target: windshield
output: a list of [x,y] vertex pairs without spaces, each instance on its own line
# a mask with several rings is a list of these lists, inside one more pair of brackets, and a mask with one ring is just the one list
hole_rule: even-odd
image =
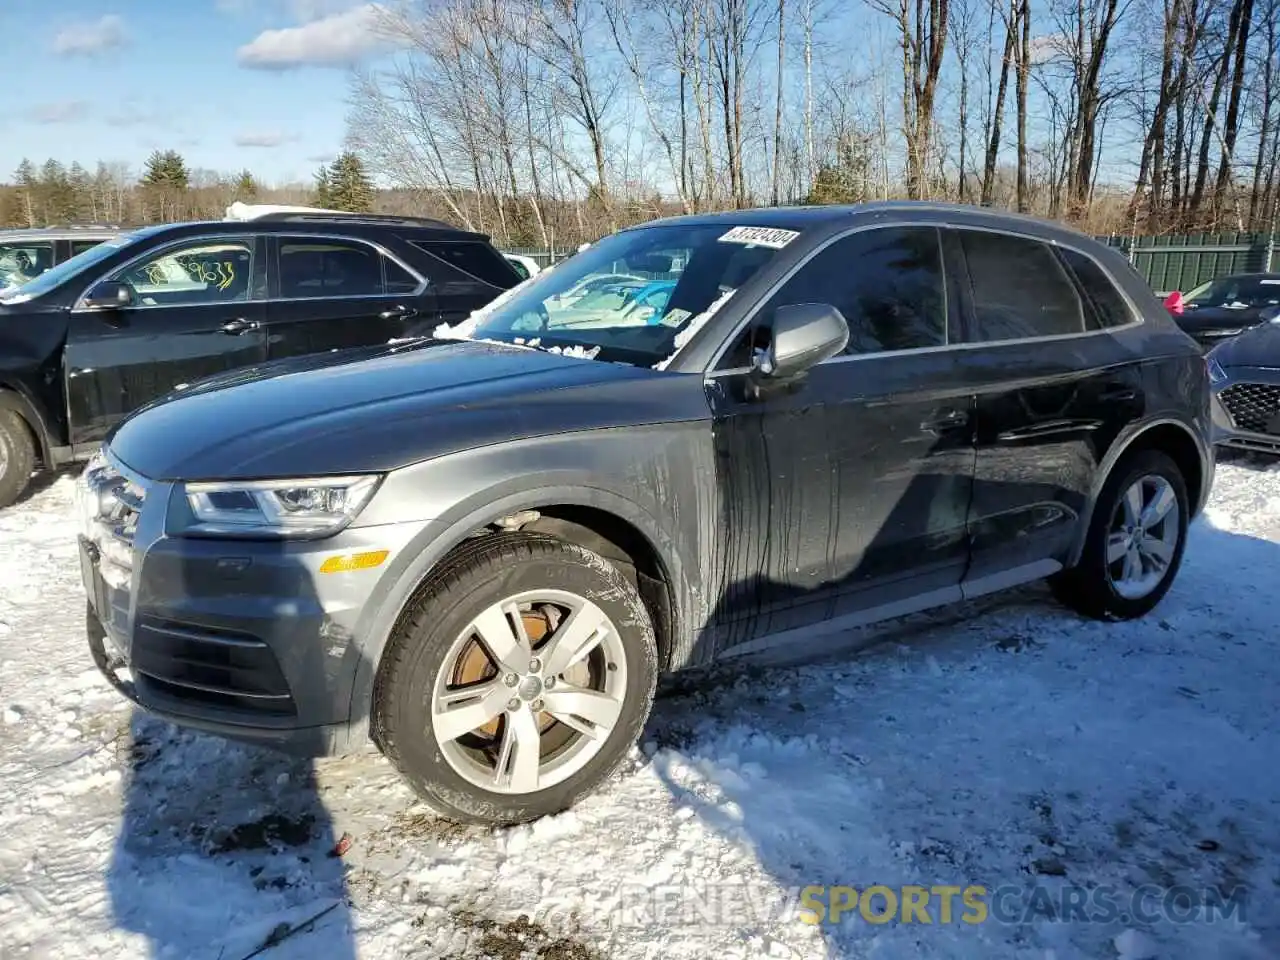
[[1208,282],[1190,292],[1185,299],[1186,305],[1197,307],[1222,307],[1244,309],[1255,309],[1280,304],[1280,276],[1274,277],[1227,277]]
[[28,280],[20,285],[0,290],[0,300],[8,301],[29,299],[43,295],[55,289],[68,279],[74,276],[84,269],[104,260],[126,245],[145,235],[144,230],[113,237],[76,255]]
[[652,226],[630,230],[609,237],[508,292],[456,330],[437,334],[516,343],[610,361],[664,367],[666,360],[742,286],[777,256],[778,250],[799,236],[796,231],[737,226],[720,221],[709,224]]

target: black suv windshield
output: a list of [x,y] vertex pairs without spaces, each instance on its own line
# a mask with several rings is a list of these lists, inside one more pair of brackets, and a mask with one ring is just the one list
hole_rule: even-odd
[[741,286],[766,266],[799,233],[789,230],[718,223],[658,225],[630,230],[610,236],[499,298],[451,335],[516,343],[615,361],[651,366],[663,364]]
[[1196,307],[1220,307],[1244,309],[1253,309],[1280,304],[1280,276],[1272,277],[1230,277],[1214,280],[1198,287],[1187,295],[1185,304]]

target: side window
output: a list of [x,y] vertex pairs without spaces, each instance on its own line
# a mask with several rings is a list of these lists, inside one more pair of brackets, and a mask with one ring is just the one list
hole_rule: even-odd
[[938,230],[926,227],[885,227],[859,232],[838,240],[813,257],[766,303],[720,366],[730,368],[750,365],[752,350],[766,346],[774,312],[783,305],[824,302],[841,310],[851,332],[846,354],[863,354],[940,346],[947,343],[947,302]]
[[522,279],[508,261],[487,244],[470,241],[418,241],[413,244],[420,249],[466,274],[490,285],[505,289],[514,285]]
[[1123,326],[1134,321],[1134,313],[1113,282],[1091,257],[1063,247],[1060,252],[1081,286],[1097,320],[1097,324],[1104,328]]
[[383,255],[383,263],[385,275],[385,292],[389,295],[415,293],[421,285],[421,281],[397,262]]
[[167,248],[161,253],[125,268],[113,278],[128,284],[133,288],[137,304],[144,306],[160,306],[244,301],[249,299],[249,290],[252,274],[252,242],[240,239],[228,239]]
[[279,248],[280,297],[288,299],[319,298],[382,295],[384,291],[382,254],[374,248],[356,242],[305,238],[281,238]]
[[19,242],[17,243],[0,243],[0,288],[11,284],[19,285],[37,277],[52,267],[54,256],[52,242]]
[[959,230],[959,235],[972,285],[975,328],[972,339],[983,342],[1043,337],[1080,333],[1085,329],[1084,313],[1079,296],[1051,249],[1037,241],[980,230]]
[[100,240],[70,240],[70,255],[75,256],[99,245],[104,241]]

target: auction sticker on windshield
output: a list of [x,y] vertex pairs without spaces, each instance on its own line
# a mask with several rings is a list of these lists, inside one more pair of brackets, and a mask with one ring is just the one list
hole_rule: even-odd
[[799,232],[783,229],[748,226],[739,226],[731,229],[719,238],[719,242],[725,242],[768,247],[776,249],[781,249],[799,236]]

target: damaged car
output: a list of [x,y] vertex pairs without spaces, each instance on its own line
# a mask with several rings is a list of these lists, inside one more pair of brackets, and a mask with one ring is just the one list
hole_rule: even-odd
[[[296,359],[245,375],[212,379],[142,409],[114,430],[79,482],[89,649],[98,669],[132,702],[182,725],[308,754],[351,753],[374,743],[432,808],[450,819],[494,824],[524,821],[566,809],[617,771],[646,724],[659,674],[770,650],[803,653],[842,631],[1046,578],[1065,605],[1102,621],[1143,617],[1171,588],[1214,475],[1205,359],[1121,255],[1064,227],[974,207],[892,203],[683,216],[622,230],[500,296],[469,319],[404,343]],[[671,281],[643,324],[625,319],[626,298],[602,298],[561,326],[559,301],[597,276]]]

